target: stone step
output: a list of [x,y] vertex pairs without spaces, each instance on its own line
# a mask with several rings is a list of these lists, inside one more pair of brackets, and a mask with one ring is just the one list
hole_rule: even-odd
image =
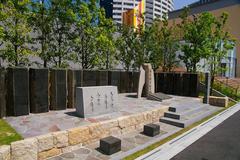
[[164,117],[172,118],[174,119],[178,119],[178,120],[182,118],[180,117],[187,116],[193,114],[195,114],[199,112],[206,111],[208,110],[208,108],[202,107],[196,107],[189,110],[187,110],[185,111],[180,113],[172,112],[166,112],[164,113]]
[[188,110],[189,110],[190,107],[189,106],[185,106],[177,107],[170,106],[169,109],[170,112],[179,112],[177,113],[182,112]]
[[160,119],[160,122],[166,123],[172,125],[179,127],[184,128],[196,122],[201,120],[206,117],[217,111],[216,109],[212,109],[210,110],[205,110],[207,111],[200,110],[202,111],[198,113],[200,114],[195,113],[194,115],[196,115],[192,117],[191,118],[189,114],[183,116],[181,117],[180,115],[180,119],[175,119],[167,117],[164,117]]
[[180,120],[178,120],[166,117],[164,117],[160,119],[160,122],[168,124],[182,128],[186,127],[185,126],[184,122],[183,122]]
[[181,115],[177,113],[173,112],[165,112],[164,115],[164,117],[175,119],[179,120]]

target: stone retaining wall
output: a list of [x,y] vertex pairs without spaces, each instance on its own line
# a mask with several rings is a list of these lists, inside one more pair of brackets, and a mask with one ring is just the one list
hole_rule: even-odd
[[1,146],[0,149],[0,160],[41,160],[58,155],[62,153],[68,152],[77,148],[83,145],[85,145],[111,135],[119,135],[127,133],[134,131],[138,129],[143,129],[143,125],[154,122],[158,122],[161,117],[163,116],[164,112],[168,111],[169,106],[164,106],[153,110],[127,116],[121,117],[116,119],[95,123],[89,125],[58,132],[51,133],[44,135],[15,142],[11,143],[11,145]]

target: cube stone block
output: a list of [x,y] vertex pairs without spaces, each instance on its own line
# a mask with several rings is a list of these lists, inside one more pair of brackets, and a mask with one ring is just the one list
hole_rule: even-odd
[[144,125],[144,133],[145,135],[153,137],[158,135],[160,132],[160,126],[155,124],[146,124],[148,125]]
[[111,155],[117,152],[121,151],[121,140],[115,137],[109,136],[111,137],[105,137],[107,138],[100,139],[100,149],[103,153],[107,155]]

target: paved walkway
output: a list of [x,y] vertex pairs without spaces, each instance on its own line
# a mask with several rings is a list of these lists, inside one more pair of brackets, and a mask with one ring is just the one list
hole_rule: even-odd
[[240,160],[240,154],[239,150],[240,146],[240,103],[233,107],[228,109],[220,114],[212,118],[206,122],[192,129],[186,133],[159,147],[149,153],[138,158],[137,160],[166,160],[170,159],[175,160]]

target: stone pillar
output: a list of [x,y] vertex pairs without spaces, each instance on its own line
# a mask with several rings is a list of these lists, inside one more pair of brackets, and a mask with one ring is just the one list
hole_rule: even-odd
[[7,116],[17,116],[28,115],[30,110],[29,107],[29,72],[27,68],[8,68],[7,79],[7,106]]
[[143,64],[143,68],[145,71],[145,85],[143,91],[143,96],[148,96],[149,93],[155,93],[155,87],[154,80],[155,82],[154,77],[154,72],[152,68],[151,64],[147,63],[145,64]]
[[81,87],[82,85],[82,76],[83,78],[82,74],[83,74],[82,70],[68,70],[67,72],[67,76],[68,94],[67,98],[68,100],[67,104],[67,108],[75,108],[76,104],[76,87]]
[[6,86],[5,79],[6,73],[5,69],[0,69],[0,118],[5,117],[6,115]]
[[209,104],[210,89],[211,88],[210,84],[211,86],[211,77],[209,72],[208,72],[206,73],[205,74],[205,91],[204,96],[203,103],[208,104]]
[[47,69],[31,69],[29,70],[30,96],[30,112],[33,113],[41,113],[48,112],[49,110],[49,99],[48,95],[49,85],[49,70]]
[[65,110],[67,107],[67,82],[66,71],[65,69],[59,70],[61,69],[57,69],[55,70],[51,70],[50,73],[50,110]]

